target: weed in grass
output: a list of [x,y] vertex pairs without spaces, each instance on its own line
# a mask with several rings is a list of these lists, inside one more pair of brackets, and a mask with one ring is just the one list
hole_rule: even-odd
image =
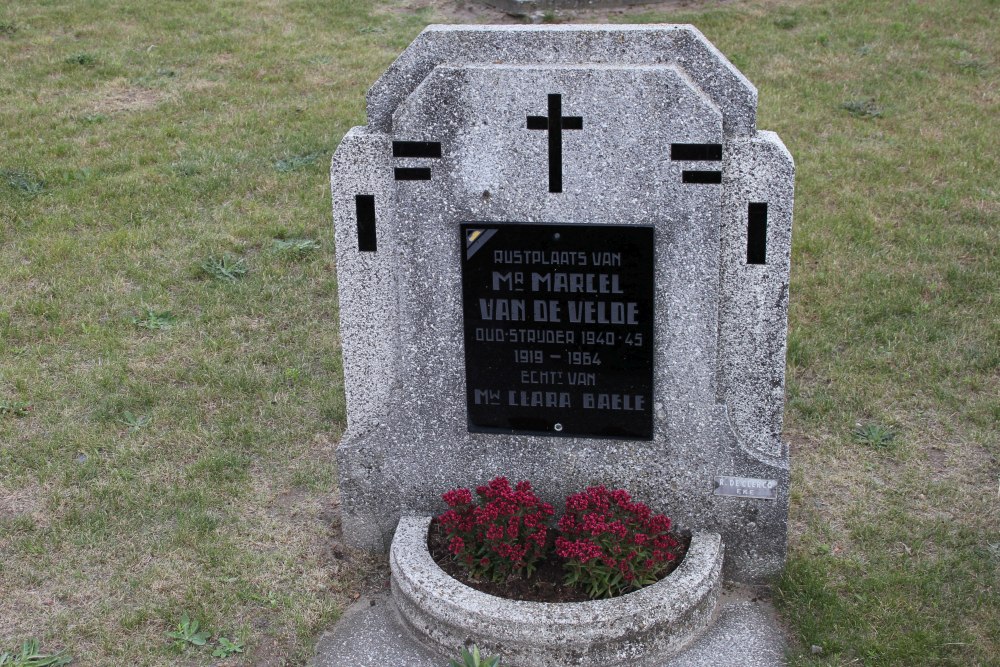
[[161,68],[152,73],[137,77],[131,80],[131,84],[138,87],[152,87],[163,83],[164,79],[171,79],[177,77],[177,71],[170,69]]
[[954,63],[959,70],[966,73],[978,75],[983,74],[988,70],[988,65],[985,61],[978,59],[967,53],[963,53],[961,57],[957,58]]
[[799,20],[797,16],[793,15],[782,15],[775,18],[773,22],[774,26],[782,30],[791,30],[798,26]]
[[32,409],[32,407],[29,403],[17,401],[0,401],[0,415],[7,415],[17,417],[23,417],[28,415]]
[[171,168],[177,175],[188,177],[196,175],[201,172],[201,168],[196,162],[181,161],[183,162],[176,162],[171,164]]
[[501,658],[498,656],[492,656],[482,655],[478,646],[474,644],[471,650],[463,646],[461,650],[461,661],[453,659],[449,662],[449,667],[499,667]]
[[51,667],[69,664],[72,659],[61,652],[54,654],[43,654],[39,652],[40,647],[38,640],[30,639],[23,642],[20,653],[3,652],[0,656],[0,667]]
[[257,602],[268,605],[271,610],[277,610],[282,603],[276,594],[272,591],[268,591],[266,595],[256,594],[251,594],[250,598]]
[[65,61],[66,64],[82,66],[89,68],[93,68],[98,62],[96,57],[90,54],[82,53],[68,57]]
[[861,100],[850,100],[841,104],[840,108],[847,111],[856,117],[867,118],[877,118],[883,115],[884,109],[870,98]]
[[33,197],[44,192],[47,186],[44,181],[27,172],[18,170],[0,170],[0,175],[5,181],[7,185],[27,197]]
[[240,654],[244,652],[244,648],[242,642],[239,640],[232,641],[221,635],[218,640],[218,647],[213,651],[212,656],[219,658],[226,658],[236,654]]
[[243,278],[247,272],[247,268],[243,259],[225,255],[219,256],[211,255],[204,260],[200,266],[204,273],[215,279],[230,282],[236,282]]
[[158,312],[149,308],[145,308],[145,314],[141,317],[135,317],[131,318],[132,324],[139,328],[150,330],[166,330],[172,328],[176,320],[173,314],[169,311],[162,311]]
[[131,432],[136,432],[152,423],[152,418],[147,415],[136,415],[129,411],[124,411],[119,421],[122,424],[128,427]]
[[887,449],[893,446],[896,438],[896,433],[889,426],[873,423],[865,425],[858,424],[852,434],[855,442],[872,447],[876,449]]
[[200,646],[204,646],[211,635],[210,631],[199,630],[200,624],[197,619],[191,619],[188,614],[184,612],[176,630],[172,631],[166,633],[169,638],[173,639],[173,645],[178,648],[184,648],[189,645]]
[[109,117],[105,114],[101,113],[93,113],[89,114],[86,114],[80,117],[80,121],[86,124],[97,124],[105,122]]
[[296,384],[300,379],[302,374],[299,368],[290,367],[285,369],[284,374],[285,381],[290,385]]
[[92,170],[87,168],[81,168],[77,169],[68,169],[58,174],[59,180],[65,183],[71,183],[91,180],[94,174]]
[[286,173],[301,169],[316,162],[325,153],[319,152],[313,152],[311,153],[291,156],[283,159],[276,160],[274,163],[274,169],[280,173]]
[[291,239],[275,239],[273,245],[275,252],[288,257],[300,258],[316,250],[320,249],[321,244],[318,240],[299,238],[293,238]]
[[13,23],[9,22],[0,22],[0,36],[10,37],[17,33],[18,29],[17,25]]

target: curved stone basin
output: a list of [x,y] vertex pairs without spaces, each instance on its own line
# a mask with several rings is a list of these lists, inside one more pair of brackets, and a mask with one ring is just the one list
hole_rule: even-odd
[[392,596],[405,623],[423,640],[449,655],[456,655],[462,645],[475,643],[489,654],[499,654],[505,667],[548,667],[568,665],[583,667],[609,667],[630,664],[646,655],[666,656],[675,653],[710,624],[720,591],[724,547],[718,533],[695,533],[683,562],[668,577],[644,589],[615,598],[573,603],[545,603],[510,600],[481,593],[455,580],[435,563],[426,544],[431,517],[402,517],[391,545]]

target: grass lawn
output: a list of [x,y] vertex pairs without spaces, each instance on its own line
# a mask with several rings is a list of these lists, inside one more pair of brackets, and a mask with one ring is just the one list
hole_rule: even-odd
[[[20,0],[0,6],[0,643],[0,654],[36,637],[43,653],[63,650],[81,665],[303,664],[316,640],[380,566],[338,547],[334,449],[345,425],[327,170],[331,153],[348,127],[363,123],[364,91],[428,22],[453,20],[452,3],[344,0],[130,2],[119,0]],[[792,539],[787,571],[774,596],[797,641],[792,660],[801,665],[989,665],[1000,656],[1000,60],[998,0],[845,1],[738,0],[610,16],[613,21],[692,22],[760,88],[760,128],[778,131],[797,160],[786,430],[793,454]],[[185,614],[210,633],[203,647],[170,639]]]

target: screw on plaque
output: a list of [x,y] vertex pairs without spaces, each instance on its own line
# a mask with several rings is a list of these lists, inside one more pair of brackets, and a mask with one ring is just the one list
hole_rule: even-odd
[[553,427],[555,431],[560,432],[564,429],[561,423],[555,423]]

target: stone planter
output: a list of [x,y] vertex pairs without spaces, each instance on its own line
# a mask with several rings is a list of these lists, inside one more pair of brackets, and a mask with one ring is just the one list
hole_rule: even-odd
[[582,667],[607,667],[630,664],[644,656],[664,657],[675,653],[710,624],[720,591],[724,547],[718,533],[695,533],[688,552],[678,568],[659,583],[617,598],[576,603],[543,603],[508,600],[477,591],[448,576],[433,560],[426,545],[431,517],[402,517],[391,545],[392,596],[406,625],[423,641],[452,656],[466,643],[475,643],[490,654],[500,654],[506,667],[551,667],[555,665],[574,665]]

